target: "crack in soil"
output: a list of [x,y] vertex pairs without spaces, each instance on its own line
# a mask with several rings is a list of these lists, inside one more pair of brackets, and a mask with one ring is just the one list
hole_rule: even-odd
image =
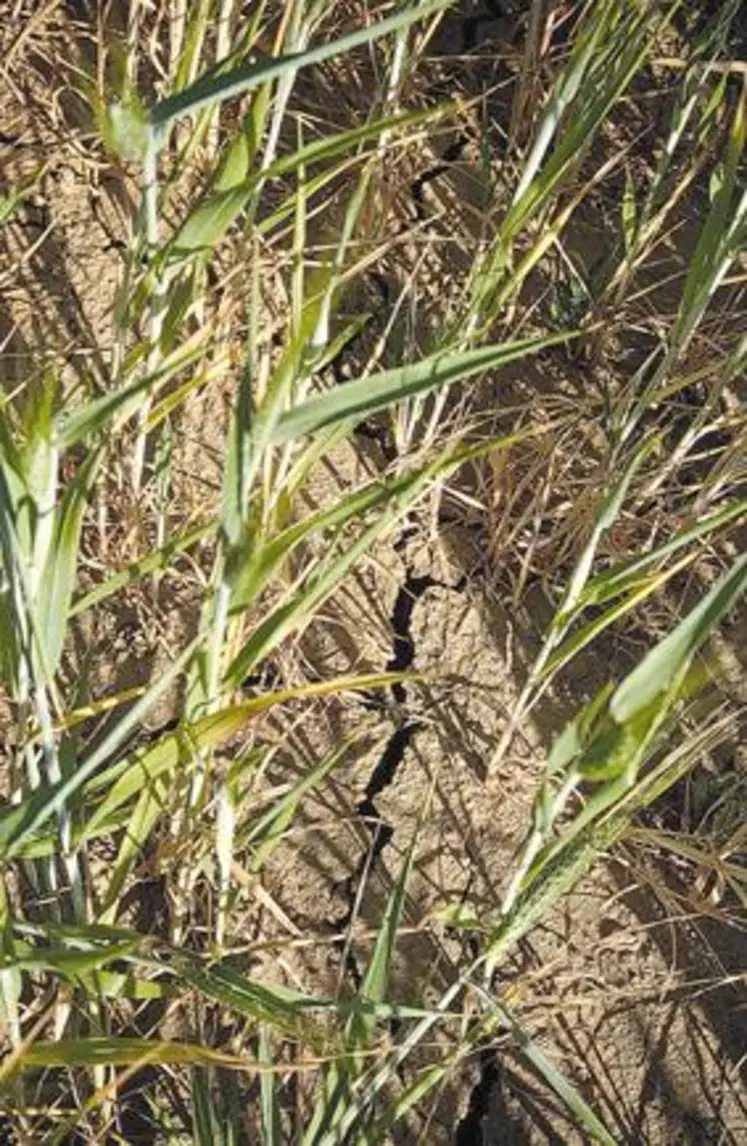
[[479,1076],[470,1093],[466,1112],[458,1124],[452,1146],[483,1146],[484,1141],[483,1128],[484,1119],[489,1114],[491,1094],[499,1079],[499,1074],[495,1052],[491,1049],[482,1051],[479,1061]]
[[[350,926],[355,908],[358,888],[367,871],[372,868],[393,836],[394,830],[392,824],[382,818],[375,803],[377,796],[392,783],[406,752],[422,722],[417,719],[406,719],[393,731],[373,768],[362,797],[356,807],[356,813],[371,831],[371,842],[345,883],[343,895],[349,904],[340,918],[335,921],[335,928],[342,930]],[[427,589],[440,583],[429,575],[417,576],[408,569],[396,597],[390,621],[393,633],[392,654],[386,665],[386,671],[404,672],[412,667],[415,656],[415,644],[412,634],[412,618],[415,605]],[[405,709],[409,699],[407,690],[402,682],[394,682],[391,691],[394,699],[400,709]],[[382,708],[387,704],[379,694],[366,697],[368,706]]]
[[[371,831],[371,841],[352,873],[345,882],[343,894],[349,905],[334,925],[342,931],[350,925],[355,909],[360,882],[375,865],[394,834],[394,826],[382,816],[375,802],[377,797],[392,784],[405,755],[423,722],[418,717],[406,716],[390,736],[371,772],[362,798],[356,806],[356,813]],[[392,640],[392,654],[386,665],[388,672],[407,672],[414,666],[416,647],[412,631],[413,612],[417,603],[429,589],[436,587],[461,592],[466,584],[466,576],[454,585],[441,581],[429,574],[419,575],[406,567],[403,581],[398,591],[391,614]],[[411,702],[407,687],[399,680],[390,689],[399,711],[404,713]],[[387,704],[380,695],[367,697],[369,706],[382,708]],[[406,523],[395,548],[401,548],[410,527]],[[358,977],[357,967],[350,965],[354,978]]]

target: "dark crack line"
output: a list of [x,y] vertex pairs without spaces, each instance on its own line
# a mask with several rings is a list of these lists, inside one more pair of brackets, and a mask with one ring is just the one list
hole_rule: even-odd
[[[412,633],[412,619],[415,606],[427,590],[441,584],[430,575],[416,576],[408,571],[395,600],[391,620],[393,635],[393,646],[392,655],[386,666],[388,672],[406,672],[412,668],[415,657],[415,645]],[[392,695],[397,703],[404,706],[408,698],[407,690],[403,684],[399,682],[392,685]]]
[[[346,930],[352,922],[360,882],[373,870],[394,834],[394,826],[382,817],[376,803],[377,797],[394,782],[398,770],[416,734],[422,725],[422,720],[406,716],[390,736],[370,775],[362,798],[356,806],[356,813],[371,832],[370,844],[344,885],[343,894],[349,905],[334,926],[340,930]],[[418,575],[407,569],[394,603],[391,616],[392,637],[392,654],[386,665],[386,670],[392,672],[407,672],[413,667],[416,651],[412,625],[415,606],[428,589],[436,587],[462,591],[467,580],[463,577],[455,586],[441,581],[429,574]],[[392,685],[392,696],[399,710],[406,713],[410,699],[407,687],[400,680]],[[386,709],[386,700],[379,694],[366,694],[365,701],[368,708]],[[360,973],[353,957],[349,954],[346,967],[355,983],[360,981]],[[403,525],[403,535],[412,529],[411,522]]]
[[485,1119],[489,1112],[492,1089],[500,1081],[495,1052],[491,1050],[484,1050],[480,1056],[480,1069],[479,1078],[470,1094],[467,1111],[457,1126],[453,1146],[483,1146],[484,1140],[483,1128]]

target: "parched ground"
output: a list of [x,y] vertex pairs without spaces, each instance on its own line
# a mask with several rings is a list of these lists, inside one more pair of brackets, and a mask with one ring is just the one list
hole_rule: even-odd
[[[578,661],[573,672],[520,727],[506,758],[492,767],[494,751],[550,613],[553,569],[566,567],[590,508],[563,479],[578,480],[578,440],[591,431],[577,402],[578,368],[551,354],[545,362],[495,378],[471,405],[504,403],[503,429],[531,402],[537,425],[568,411],[565,431],[518,446],[493,463],[441,487],[374,548],[275,670],[298,681],[339,672],[413,668],[423,678],[393,690],[379,706],[318,704],[306,720],[274,717],[280,750],[265,781],[277,785],[301,771],[345,730],[370,722],[371,738],[304,805],[299,821],[268,862],[260,895],[248,889],[241,945],[251,971],[321,993],[359,979],[383,902],[414,836],[416,860],[395,967],[393,994],[402,999],[440,993],[473,955],[472,938],[436,923],[434,913],[444,902],[475,905],[486,916],[497,912],[508,866],[525,834],[537,781],[567,708],[625,669],[646,643],[647,633],[630,632]],[[629,1146],[747,1143],[742,917],[730,902],[707,893],[694,866],[664,861],[632,840],[607,859],[515,951],[499,975],[527,1029]],[[0,231],[0,338],[3,387],[8,394],[43,352],[73,386],[79,359],[105,384],[123,239],[136,195],[128,174],[104,162],[77,118],[75,101],[41,46],[45,6],[27,14],[20,3],[6,30],[0,84],[0,170],[5,183],[37,178],[17,218]],[[414,1117],[397,1142],[495,1146],[586,1141],[505,1041],[459,1069],[428,1115]],[[192,629],[199,602],[198,585],[188,579],[167,584],[157,603],[132,589],[78,630],[78,656],[97,695],[149,680]],[[428,326],[429,297],[444,278],[459,276],[479,225],[485,174],[480,156],[461,145],[444,172],[409,188],[403,232],[415,225],[414,251],[425,267],[413,323]],[[447,21],[423,68],[434,90],[458,83],[470,96],[485,88],[499,109],[517,52],[511,20],[466,14]],[[231,390],[223,380],[190,396],[177,421],[174,471],[180,521],[216,503]],[[142,551],[137,512],[123,490],[117,513],[105,518],[92,506],[83,573],[95,581]],[[314,496],[320,501],[392,463],[389,446],[361,433],[329,459]],[[738,734],[703,770],[745,771]],[[431,141],[420,172],[429,170],[453,141],[453,135]],[[535,513],[547,482],[545,527],[534,535],[526,506]],[[396,261],[382,267],[395,288],[409,249],[403,241]],[[456,201],[460,221],[456,241],[443,241]],[[417,231],[423,201],[438,221]],[[363,343],[344,365],[351,373],[370,345]],[[16,30],[38,15],[38,23],[21,43]],[[656,814],[677,818],[680,806],[673,802]]]

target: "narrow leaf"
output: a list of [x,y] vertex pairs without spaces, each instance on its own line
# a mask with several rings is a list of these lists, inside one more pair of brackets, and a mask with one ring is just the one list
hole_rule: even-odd
[[747,554],[737,561],[731,570],[720,579],[703,599],[679,624],[670,634],[656,645],[618,688],[611,701],[610,708],[612,714],[619,723],[625,723],[648,706],[658,694],[668,689],[709,635],[732,607],[747,586]]
[[424,395],[488,370],[495,369],[551,346],[570,341],[576,332],[568,331],[539,338],[493,345],[456,353],[438,353],[413,364],[399,367],[350,382],[312,398],[283,416],[272,433],[272,441],[285,442],[339,422],[353,423],[415,395]]
[[212,106],[239,95],[253,88],[295,73],[301,68],[324,61],[338,54],[345,54],[357,47],[362,46],[445,8],[449,0],[428,0],[412,8],[406,8],[375,24],[361,28],[335,40],[328,41],[306,51],[254,63],[230,71],[214,70],[182,90],[157,103],[151,113],[151,126],[160,133],[182,115],[191,114],[204,107]]

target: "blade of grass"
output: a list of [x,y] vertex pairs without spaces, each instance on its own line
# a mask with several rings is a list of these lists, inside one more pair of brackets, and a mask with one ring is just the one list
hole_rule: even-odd
[[616,1146],[616,1140],[584,1099],[578,1090],[552,1062],[504,1004],[475,983],[472,988],[489,1011],[493,1013],[503,1026],[509,1029],[519,1055],[562,1101],[574,1117],[577,1123],[594,1141],[602,1143],[606,1146]]
[[273,442],[285,442],[340,422],[348,423],[351,427],[371,414],[388,408],[406,398],[431,392],[489,370],[495,369],[552,346],[568,342],[576,335],[575,330],[538,338],[522,340],[454,353],[437,353],[419,362],[389,370],[345,384],[332,391],[313,397],[281,417],[272,435]]
[[339,38],[291,56],[263,61],[222,73],[206,74],[194,83],[157,103],[152,109],[150,119],[153,130],[160,134],[181,116],[194,113],[204,107],[210,107],[242,94],[253,88],[296,72],[301,68],[320,63],[337,55],[345,55],[357,47],[361,47],[447,7],[447,0],[427,0],[409,9],[402,10],[375,24],[357,30]]

